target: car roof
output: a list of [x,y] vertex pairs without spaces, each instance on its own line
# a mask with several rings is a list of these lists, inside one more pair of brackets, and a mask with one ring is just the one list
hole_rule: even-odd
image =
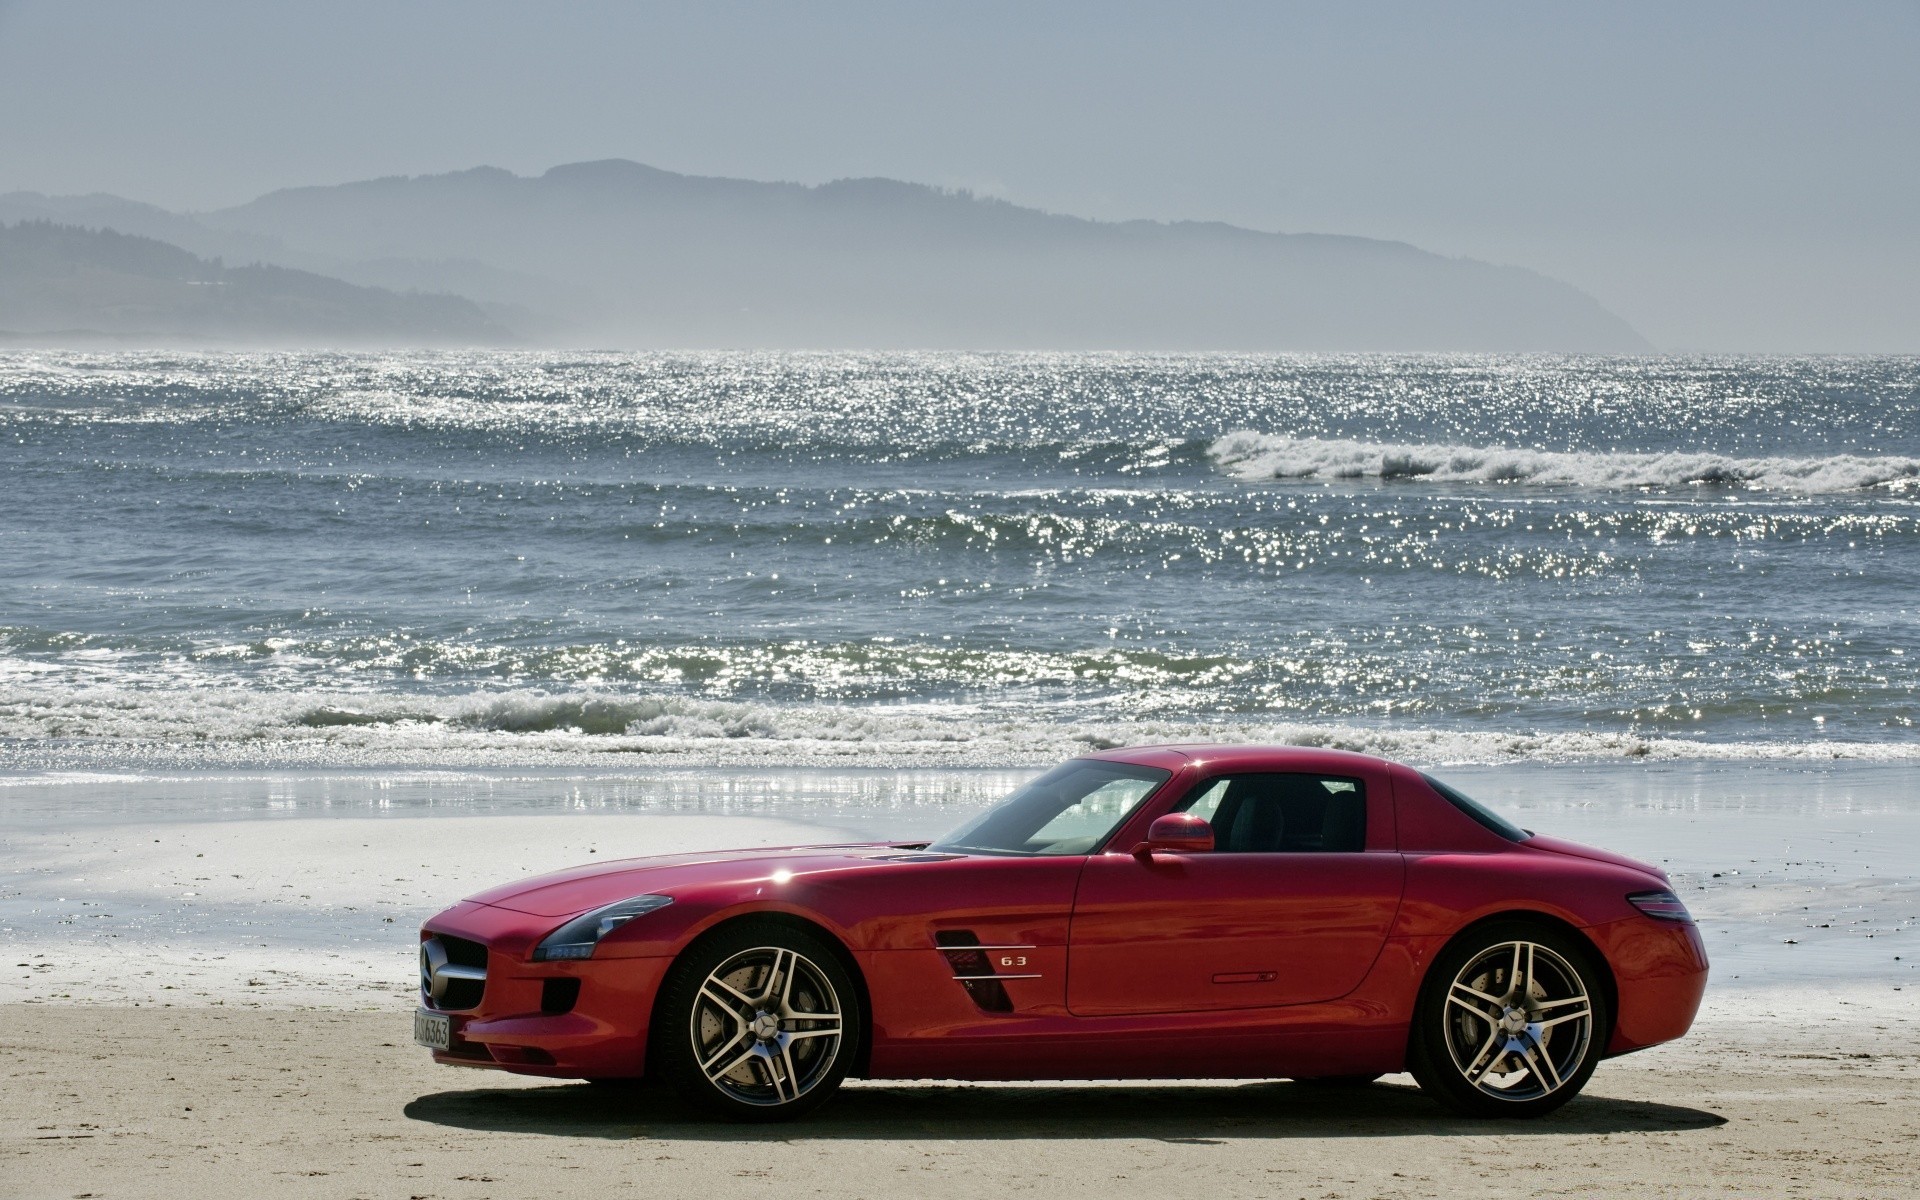
[[1208,743],[1182,743],[1116,748],[1097,752],[1084,757],[1150,766],[1201,765],[1219,771],[1256,771],[1353,772],[1364,768],[1379,771],[1390,765],[1389,761],[1375,756],[1342,750],[1313,747]]

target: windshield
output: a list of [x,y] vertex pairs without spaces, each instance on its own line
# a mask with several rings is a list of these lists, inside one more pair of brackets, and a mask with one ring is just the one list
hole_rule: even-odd
[[1038,856],[1088,854],[1099,848],[1138,804],[1171,776],[1167,770],[1098,760],[1074,760],[1044,774],[931,846],[936,851]]

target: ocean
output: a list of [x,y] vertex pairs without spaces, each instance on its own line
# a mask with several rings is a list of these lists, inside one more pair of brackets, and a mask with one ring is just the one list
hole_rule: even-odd
[[1304,742],[1376,752],[1432,768],[1528,827],[1615,848],[1667,868],[1707,937],[1720,994],[1865,980],[1890,996],[1915,978],[1920,672],[1920,359],[1642,359],[462,353],[392,355],[13,352],[0,366],[0,939],[18,954],[0,999],[88,996],[119,1002],[260,1002],[406,1003],[419,919],[480,886],[601,856],[768,842],[934,837],[1044,765],[1094,746],[1207,738]]
[[0,767],[20,771],[171,766],[563,763],[1022,766],[1123,742],[1265,739],[1340,746],[1428,763],[1920,757],[1920,358],[440,353],[11,353],[0,355]]

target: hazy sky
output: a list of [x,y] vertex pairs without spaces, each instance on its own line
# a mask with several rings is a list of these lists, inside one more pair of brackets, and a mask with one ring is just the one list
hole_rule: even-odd
[[1159,4],[442,3],[0,2],[0,190],[106,191],[188,210],[233,204],[275,187],[494,164],[530,174],[567,161],[620,156],[687,172],[809,182],[876,174],[973,189],[1030,205],[1090,216],[1221,219],[1265,230],[1339,232],[1400,239],[1437,251],[1529,266],[1583,286],[1665,349],[1920,351],[1920,2],[1869,3]]

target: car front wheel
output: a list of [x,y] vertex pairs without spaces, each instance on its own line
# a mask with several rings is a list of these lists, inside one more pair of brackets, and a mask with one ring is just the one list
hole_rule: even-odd
[[675,965],[663,990],[653,1041],[659,1074],[689,1101],[710,1113],[738,1121],[773,1121],[795,1118],[827,1100],[845,1077],[860,1026],[859,999],[853,982],[832,949],[808,933],[775,923],[752,922],[730,927],[691,948]]
[[1445,1106],[1466,1114],[1489,1117],[1533,1117],[1552,1112],[1580,1092],[1598,1063],[1610,1025],[1601,978],[1590,950],[1560,929],[1525,921],[1500,921],[1469,930],[1448,947],[1434,963],[1416,1011],[1409,1064],[1421,1087]]

